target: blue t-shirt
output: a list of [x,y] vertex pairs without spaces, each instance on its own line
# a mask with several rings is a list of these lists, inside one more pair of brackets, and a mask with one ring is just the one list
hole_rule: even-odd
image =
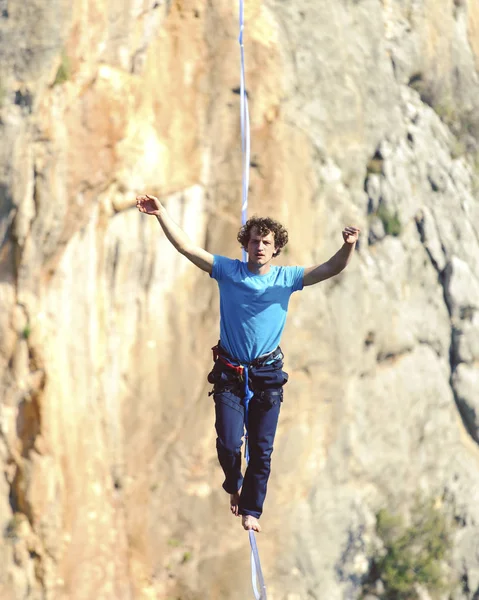
[[273,351],[279,344],[285,324],[289,301],[291,294],[303,288],[304,267],[271,266],[269,272],[263,276],[249,272],[246,263],[221,256],[215,255],[211,277],[217,280],[220,293],[220,343],[231,356],[243,362],[248,363],[262,355]]

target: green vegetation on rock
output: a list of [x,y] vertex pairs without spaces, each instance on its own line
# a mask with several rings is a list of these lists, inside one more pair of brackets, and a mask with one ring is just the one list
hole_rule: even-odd
[[62,84],[67,81],[71,78],[71,69],[70,60],[64,50],[61,56],[61,61],[57,71],[53,85],[58,85]]
[[383,509],[378,512],[376,520],[376,532],[382,547],[373,554],[370,570],[364,585],[364,594],[371,592],[376,581],[381,580],[383,590],[379,595],[382,600],[414,600],[419,598],[417,586],[423,587],[433,597],[452,591],[453,584],[447,575],[452,543],[453,520],[431,500],[417,502],[412,510],[409,524],[405,524],[404,520],[399,516]]
[[399,236],[402,230],[401,223],[397,211],[393,212],[388,209],[384,203],[380,203],[375,215],[382,221],[386,235]]

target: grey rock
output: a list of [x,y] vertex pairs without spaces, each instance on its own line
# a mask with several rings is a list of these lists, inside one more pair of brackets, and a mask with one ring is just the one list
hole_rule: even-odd
[[452,381],[458,404],[461,411],[467,428],[473,438],[479,443],[479,397],[477,392],[479,383],[479,367],[462,363],[458,365],[453,374]]
[[385,237],[386,233],[384,228],[384,224],[379,217],[375,216],[370,219],[369,224],[369,234],[368,238],[369,244],[373,244],[381,240]]
[[[158,188],[173,217],[196,242],[213,252],[237,255],[239,153],[237,95],[236,16],[230,2],[215,2],[206,9],[189,3],[96,3],[103,19],[90,24],[91,15],[73,13],[71,2],[35,2],[17,3],[0,24],[1,83],[4,90],[0,117],[0,313],[1,457],[6,475],[0,485],[0,522],[7,526],[14,510],[29,511],[35,548],[16,553],[7,543],[1,547],[0,597],[54,597],[62,581],[80,597],[128,600],[133,595],[206,598],[214,588],[220,598],[242,600],[250,595],[248,543],[232,530],[215,456],[212,405],[206,399],[205,375],[210,365],[209,349],[217,340],[218,305],[213,283],[174,252],[154,221],[137,214],[132,197],[144,187]],[[315,264],[338,250],[343,225],[355,222],[374,243],[361,245],[346,272],[294,297],[283,344],[291,377],[285,394],[264,521],[267,535],[260,548],[265,574],[275,599],[358,599],[375,535],[375,512],[384,507],[408,512],[417,493],[442,499],[446,489],[459,524],[454,538],[454,575],[467,581],[471,600],[479,589],[479,489],[477,433],[479,208],[473,151],[477,141],[472,116],[477,111],[479,50],[470,29],[478,16],[477,4],[427,3],[274,0],[253,6],[248,68],[255,164],[251,185],[251,209],[284,218],[292,236],[288,263]],[[71,85],[51,87],[65,44],[90,38],[96,25],[95,43],[82,46]],[[381,204],[399,219],[398,235],[385,235],[384,221],[374,216]],[[39,421],[23,412],[26,395],[37,395]],[[21,435],[22,415],[31,427]],[[367,172],[376,156],[376,173]],[[42,582],[34,573],[40,562]]]
[[379,175],[375,174],[369,174],[366,180],[366,190],[368,197],[369,202],[368,207],[368,214],[374,213],[378,210],[379,204],[381,197],[381,180]]

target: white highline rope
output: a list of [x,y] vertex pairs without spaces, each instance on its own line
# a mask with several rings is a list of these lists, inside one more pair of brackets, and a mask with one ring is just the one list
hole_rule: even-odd
[[[249,118],[248,101],[245,83],[245,66],[243,36],[244,30],[244,1],[240,0],[240,9],[239,13],[240,29],[239,40],[241,59],[240,102],[241,124],[242,152],[242,226],[247,222],[248,199],[250,158],[250,127]],[[266,589],[261,567],[254,531],[249,530],[249,537],[251,548],[251,560],[252,582],[253,589],[256,600],[267,600]],[[243,261],[247,262],[247,252],[243,247]]]

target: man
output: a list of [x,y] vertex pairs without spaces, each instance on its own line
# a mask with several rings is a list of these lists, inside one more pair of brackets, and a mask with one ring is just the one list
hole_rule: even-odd
[[[283,394],[283,385],[288,381],[288,374],[283,371],[283,356],[279,344],[285,323],[289,300],[292,293],[336,275],[346,267],[353,253],[359,234],[359,229],[347,226],[342,232],[344,243],[340,250],[325,263],[310,267],[280,267],[271,265],[288,241],[288,234],[282,225],[270,218],[252,218],[238,232],[238,241],[248,254],[247,263],[212,254],[196,246],[171,218],[159,200],[154,195],[137,196],[137,206],[140,212],[156,216],[168,239],[178,251],[217,281],[220,293],[220,343],[213,348],[214,366],[207,380],[214,385],[213,391],[215,404],[218,458],[225,475],[223,487],[230,496],[230,509],[235,516],[242,515],[242,525],[247,530],[261,531],[258,519],[261,515],[269,476],[273,445]],[[241,469],[241,447],[245,424],[247,432],[247,444],[250,455],[244,478]]]

